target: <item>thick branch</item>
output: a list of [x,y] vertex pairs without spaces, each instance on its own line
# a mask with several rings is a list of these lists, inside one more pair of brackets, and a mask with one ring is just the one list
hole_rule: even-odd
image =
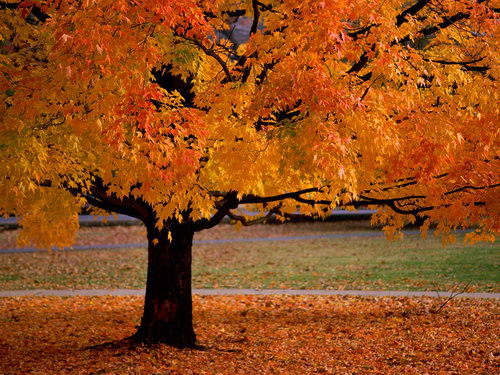
[[0,9],[17,9],[21,2],[14,3],[4,2],[0,2]]
[[[252,0],[253,16],[253,20],[252,25],[250,31],[250,35],[252,35],[256,33],[258,28],[259,20],[260,16],[259,3],[257,0]],[[241,80],[243,84],[247,81],[251,71],[251,66],[249,65],[245,67],[242,76]],[[241,60],[241,65],[245,65],[247,58],[245,57],[238,62],[239,64]],[[256,51],[250,56],[252,57],[256,57],[257,53]]]
[[348,33],[346,34],[354,40],[356,40],[361,36],[368,33],[373,27],[378,26],[378,24],[371,24],[367,26],[362,28],[355,31],[346,32]]
[[488,66],[470,66],[466,65],[462,67],[463,70],[468,71],[475,72],[479,72],[483,73],[489,70],[491,68]]
[[[242,9],[236,9],[238,10],[234,10],[222,11],[221,13],[229,17],[236,17],[245,16],[246,12],[246,10]],[[212,12],[204,12],[204,15],[208,18],[217,18],[217,16]]]
[[240,199],[240,203],[244,204],[267,203],[275,202],[280,201],[286,199],[294,199],[298,197],[303,194],[311,193],[315,192],[319,192],[322,190],[318,188],[309,188],[298,191],[289,193],[287,193],[273,196],[263,197],[252,195],[245,195]]
[[104,208],[108,210],[120,213],[124,213],[130,216],[137,218],[145,223],[149,219],[152,211],[149,205],[141,200],[142,199],[129,196],[125,196],[121,198],[117,197],[115,193],[108,194],[108,186],[105,186],[100,178],[95,178],[90,190],[90,194],[85,194],[79,193],[87,199],[94,199],[90,204],[98,203],[106,205],[111,208]]
[[266,215],[257,219],[252,220],[248,220],[245,216],[238,215],[230,211],[229,210],[227,214],[228,216],[231,220],[239,221],[243,226],[250,226],[263,223],[274,215],[277,211],[276,209],[269,211]]
[[412,16],[416,14],[426,6],[431,0],[420,0],[410,7],[406,9],[396,17],[396,26],[398,27],[402,25],[403,23],[408,22],[407,16]]
[[469,71],[484,72],[490,69],[490,67],[488,66],[472,66],[469,64],[473,64],[481,61],[485,59],[484,58],[480,58],[472,60],[466,61],[452,61],[436,59],[432,59],[424,58],[424,61],[426,61],[440,64],[445,65],[459,65],[461,66],[463,70]]
[[250,35],[254,34],[257,32],[259,21],[260,15],[259,2],[256,0],[252,0],[253,18],[252,26],[251,27],[250,31]]
[[481,190],[499,187],[500,185],[500,183],[496,183],[498,184],[489,185],[478,187],[470,185],[464,186],[444,193],[444,195],[447,195],[454,194],[458,192],[463,192],[467,190]]
[[215,205],[219,206],[219,207],[216,213],[209,219],[203,219],[199,220],[194,223],[194,231],[200,231],[205,229],[209,229],[219,224],[222,219],[228,214],[230,210],[236,208],[238,205],[238,201],[235,193],[230,193]]
[[91,195],[85,194],[79,194],[85,198],[87,202],[91,205],[104,210],[134,217],[137,217],[137,212],[129,208],[129,207],[112,204],[108,201],[102,200],[98,198]]
[[[387,205],[389,207],[395,212],[404,215],[417,215],[423,212],[430,211],[436,208],[437,207],[432,206],[424,207],[420,207],[412,209],[409,209],[405,210],[398,207],[395,202],[388,202]],[[449,205],[444,205],[440,207],[445,207]]]
[[[448,17],[442,22],[434,26],[424,28],[418,31],[417,35],[425,36],[429,36],[436,33],[441,30],[445,29],[453,25],[457,22],[461,20],[467,19],[470,17],[470,13],[459,12],[452,16]],[[400,44],[405,44],[410,42],[412,37],[409,34],[398,41],[394,41],[391,45]]]
[[[421,207],[412,202],[419,200],[426,199],[427,195],[410,195],[391,198],[378,198],[367,196],[366,193],[360,193],[359,200],[345,203],[335,204],[338,206],[380,205],[386,205],[397,213],[408,215],[409,214],[415,215],[423,212],[430,211],[434,209],[448,207],[450,204],[444,204],[438,207],[432,206]],[[318,192],[321,193],[323,189],[317,188],[310,188],[294,192],[266,197],[261,197],[253,195],[245,195],[240,201],[240,203],[266,203],[275,202],[287,199],[293,199],[300,203],[307,204],[312,206],[319,205],[331,206],[335,203],[330,200],[321,200],[307,199],[302,197],[303,194]],[[482,190],[500,187],[500,183],[483,186],[476,186],[468,185],[448,191],[442,194],[443,197],[469,190]],[[381,191],[385,191],[397,188],[402,188],[408,186],[415,185],[418,181],[411,181],[402,184],[382,189]],[[401,202],[410,201],[408,205],[416,207],[412,209],[405,209],[401,208]],[[475,202],[474,205],[484,205],[484,202]],[[435,177],[440,178],[446,176],[446,174]]]
[[114,212],[131,216],[143,221],[148,217],[149,213],[145,203],[141,203],[138,199],[130,197],[118,198],[115,194],[107,195],[107,187],[103,185],[102,180],[95,176],[89,191],[77,183],[72,182],[68,177],[61,185],[56,185],[50,180],[45,180],[38,183],[38,186],[51,188],[58,187],[64,189],[76,197],[84,197],[88,203],[96,207],[107,211]]
[[352,65],[352,67],[346,72],[349,74],[353,73],[357,73],[367,64],[369,59],[368,58],[367,52],[363,52],[358,61]]
[[432,59],[424,58],[424,61],[442,64],[445,65],[468,65],[482,61],[485,58],[480,58],[472,60],[466,61],[453,61],[437,59]]

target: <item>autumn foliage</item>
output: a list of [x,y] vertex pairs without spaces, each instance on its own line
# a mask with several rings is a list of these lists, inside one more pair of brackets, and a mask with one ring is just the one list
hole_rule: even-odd
[[[237,202],[263,203],[254,197],[269,197],[305,190],[284,200],[267,199],[266,211],[274,208],[277,214],[296,211],[298,205],[303,213],[324,215],[323,208],[355,202],[391,204],[393,211],[381,211],[380,219],[399,226],[410,212],[423,215],[445,227],[479,224],[485,235],[498,228],[497,178],[498,164],[498,106],[497,15],[492,1],[455,0],[435,1],[269,1],[149,1],[102,0],[96,1],[30,1],[1,3],[0,93],[2,102],[0,130],[1,172],[0,213],[20,215],[28,239],[43,246],[69,244],[77,227],[76,215],[82,204],[106,201],[100,192],[120,198],[129,197],[147,202],[161,219],[187,216],[194,221],[212,216],[228,196],[234,192]],[[215,30],[229,29],[228,16],[243,15],[255,19],[248,43],[237,48],[226,39],[216,39]],[[325,205],[310,206],[311,201],[326,201]]]
[[70,298],[40,297],[3,299],[0,308],[0,372],[7,374],[42,374],[46,375],[99,374],[147,375],[156,374],[347,374],[495,374],[500,364],[498,341],[495,332],[499,331],[498,302],[489,300],[454,299],[438,314],[432,312],[441,302],[434,299],[328,297],[312,296],[278,297],[247,296],[243,297],[195,297],[195,322],[199,335],[200,349],[180,350],[163,345],[149,347],[129,345],[122,342],[100,346],[131,334],[140,316],[141,299],[137,297],[74,297]]

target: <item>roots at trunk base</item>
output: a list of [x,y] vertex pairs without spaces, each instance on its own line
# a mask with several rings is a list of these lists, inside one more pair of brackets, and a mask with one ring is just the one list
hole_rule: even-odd
[[139,328],[134,336],[134,340],[146,343],[163,343],[179,347],[191,347],[195,346],[196,337],[192,326],[192,299],[191,276],[192,244],[194,233],[193,227],[189,223],[183,224],[170,222],[162,229],[156,228],[153,222],[146,223],[148,238],[148,267],[144,311]]

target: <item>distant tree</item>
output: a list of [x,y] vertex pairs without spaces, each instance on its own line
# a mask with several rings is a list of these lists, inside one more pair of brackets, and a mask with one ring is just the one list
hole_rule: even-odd
[[[144,314],[134,339],[144,342],[162,342],[183,347],[195,345],[191,298],[191,249],[194,232],[216,226],[226,214],[247,224],[248,220],[233,211],[241,204],[285,219],[292,212],[321,217],[337,206],[378,205],[377,220],[387,224],[386,231],[391,235],[417,216],[425,221],[424,228],[434,222],[446,239],[451,228],[475,226],[479,229],[467,238],[489,240],[498,228],[499,114],[497,12],[486,0],[341,0],[337,1],[295,0],[280,1],[168,0],[30,0],[19,3],[0,2],[0,100],[0,215],[18,214],[24,229],[20,239],[42,247],[70,245],[78,226],[78,209],[87,204],[108,211],[134,216],[146,224],[148,241],[148,270]],[[217,38],[216,30],[230,29],[230,17],[250,17],[249,42],[235,49],[229,39]]]

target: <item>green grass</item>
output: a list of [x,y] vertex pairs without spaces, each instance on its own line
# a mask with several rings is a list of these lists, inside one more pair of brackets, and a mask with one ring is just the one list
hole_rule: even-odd
[[[450,290],[470,283],[470,290],[499,292],[500,282],[500,252],[497,244],[478,244],[474,246],[465,246],[458,244],[443,248],[438,238],[425,239],[412,235],[401,241],[390,242],[380,238],[355,238],[220,244],[214,245],[198,245],[194,247],[193,284],[194,288],[290,288],[323,289]],[[44,252],[33,254],[0,254],[0,290],[47,288],[143,288],[145,284],[146,249],[126,249],[120,250],[73,252]]]
[[335,240],[319,240],[276,242],[261,244],[235,244],[227,247],[223,253],[211,259],[208,255],[198,258],[194,273],[195,284],[205,287],[234,287],[271,288],[275,287],[332,289],[345,288],[379,289],[442,290],[451,289],[460,284],[471,283],[474,289],[483,290],[498,290],[500,279],[498,245],[477,245],[469,248],[459,245],[442,248],[439,240],[433,239],[424,240],[417,236],[412,236],[402,241],[389,242],[381,238],[354,238]]

